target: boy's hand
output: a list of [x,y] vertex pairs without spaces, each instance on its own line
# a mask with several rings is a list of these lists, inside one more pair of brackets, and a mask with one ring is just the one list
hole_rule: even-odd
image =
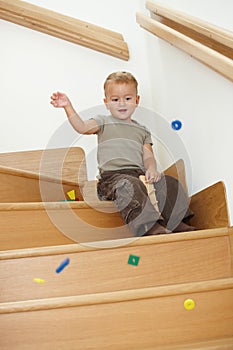
[[63,108],[68,106],[69,104],[70,106],[70,101],[67,96],[64,93],[58,92],[54,93],[53,94],[51,97],[51,102],[50,102],[54,107],[59,108],[63,107]]
[[161,180],[161,173],[158,173],[160,172],[153,170],[155,171],[150,171],[152,170],[148,169],[145,174],[145,178],[146,182],[151,183],[157,182]]

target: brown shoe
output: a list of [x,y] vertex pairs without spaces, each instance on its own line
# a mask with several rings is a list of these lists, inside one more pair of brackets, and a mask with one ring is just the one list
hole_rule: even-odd
[[193,231],[197,230],[197,228],[193,226],[191,226],[187,224],[182,221],[181,221],[179,225],[172,231],[175,232],[182,232]]
[[144,236],[158,235],[161,234],[167,234],[171,233],[171,231],[167,229],[158,223],[156,223],[153,227],[144,234]]

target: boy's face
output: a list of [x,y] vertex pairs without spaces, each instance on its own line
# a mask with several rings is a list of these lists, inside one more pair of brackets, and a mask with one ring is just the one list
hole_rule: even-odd
[[134,83],[118,83],[109,81],[107,85],[105,91],[105,95],[104,102],[107,108],[111,113],[114,117],[122,120],[126,120],[130,121],[131,117],[135,110],[138,105],[140,98],[136,93],[136,89]]

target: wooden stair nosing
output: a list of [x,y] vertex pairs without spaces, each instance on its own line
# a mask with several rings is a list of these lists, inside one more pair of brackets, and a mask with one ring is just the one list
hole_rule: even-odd
[[[156,244],[175,242],[192,240],[205,239],[217,237],[228,237],[233,234],[233,227],[227,228],[212,229],[201,230],[190,232],[185,232],[168,235],[151,236],[145,237],[140,237],[140,239],[125,238],[118,240],[119,244],[117,248],[122,249],[125,247],[135,247],[147,245]],[[96,242],[86,243],[85,242],[85,246],[81,244],[77,243],[64,245],[39,247],[40,248],[31,248],[10,250],[0,251],[0,260],[11,259],[40,256],[62,254],[66,254],[73,253],[96,250],[107,250],[102,240],[99,245],[92,245]],[[107,244],[107,249],[115,249],[115,247],[110,247]],[[110,243],[107,240],[106,243]]]
[[231,278],[226,278],[215,280],[187,283],[155,287],[150,287],[133,290],[127,290],[92,294],[76,296],[63,297],[43,299],[22,301],[2,303],[0,305],[0,314],[7,313],[25,312],[28,311],[45,310],[59,308],[100,304],[115,303],[128,301],[164,297],[186,294],[197,293],[202,293],[208,291],[215,291],[228,289],[232,289],[233,293],[233,277]]

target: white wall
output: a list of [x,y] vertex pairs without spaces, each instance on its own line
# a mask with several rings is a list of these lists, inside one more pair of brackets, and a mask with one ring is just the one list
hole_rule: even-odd
[[[148,117],[149,126],[163,133],[165,138],[172,139],[171,147],[167,147],[158,142],[159,165],[163,168],[180,155],[188,162],[188,178],[190,194],[195,192],[219,180],[223,180],[226,185],[231,217],[233,213],[233,190],[231,153],[233,144],[231,137],[233,122],[233,91],[231,82],[182,52],[140,28],[135,19],[135,13],[139,11],[149,15],[144,5],[144,0],[120,0],[113,2],[106,0],[88,0],[84,1],[74,0],[59,1],[55,0],[27,0],[32,3],[122,33],[129,46],[130,60],[127,62],[5,21],[1,21],[1,32],[0,41],[1,45],[0,86],[1,105],[0,126],[0,152],[5,152],[44,148],[54,146],[60,147],[75,144],[85,147],[88,158],[88,177],[93,178],[96,173],[95,149],[96,141],[94,136],[83,136],[79,138],[67,123],[63,111],[54,109],[49,103],[49,97],[53,91],[61,90],[68,93],[78,111],[84,111],[88,109],[92,112],[102,105],[103,91],[102,87],[105,77],[111,72],[117,70],[129,70],[138,78],[140,86],[141,105],[148,109],[153,109],[163,116],[161,127],[159,116],[154,122]],[[232,30],[233,0],[159,0],[164,4]],[[170,123],[174,118],[182,120],[182,128],[179,132],[171,130]],[[176,153],[176,146],[182,142],[182,146]]]
[[[130,60],[126,61],[62,40],[56,38],[6,21],[0,20],[1,26],[0,42],[1,46],[0,85],[1,106],[0,127],[0,152],[6,152],[33,149],[42,149],[51,145],[51,139],[59,128],[61,136],[59,140],[55,139],[52,144],[57,143],[57,147],[71,146],[78,136],[73,131],[67,122],[63,125],[66,119],[63,111],[54,109],[49,103],[52,92],[57,90],[67,92],[78,111],[83,111],[89,108],[103,104],[103,83],[108,74],[117,70],[128,70],[133,72],[140,82],[141,88],[147,91],[142,100],[145,105],[151,105],[149,69],[147,62],[146,45],[144,38],[145,34],[136,23],[135,12],[144,7],[144,2],[137,0],[127,2],[123,0],[111,3],[107,0],[101,0],[97,2],[93,0],[71,0],[61,1],[49,0],[45,1],[31,0],[29,2],[103,27],[123,34],[125,40],[128,44],[130,53]],[[96,144],[96,136],[84,136],[76,143],[86,148],[87,155]],[[93,154],[91,154],[91,162],[95,163],[93,167],[88,167],[89,176],[94,177],[96,173],[96,162]]]
[[[174,119],[182,120],[182,129],[172,132],[178,134],[184,146],[180,153],[184,150],[189,159],[188,180],[190,193],[194,193],[220,180],[224,181],[226,186],[231,222],[233,217],[233,165],[232,161],[233,139],[231,135],[233,128],[233,83],[180,50],[149,33],[146,37],[151,74],[153,109],[159,111],[169,123]],[[163,4],[210,22],[229,30],[233,31],[232,15],[233,11],[233,0],[204,0],[163,0]],[[173,161],[174,155],[169,153],[164,147],[160,147],[159,157],[164,168]]]

